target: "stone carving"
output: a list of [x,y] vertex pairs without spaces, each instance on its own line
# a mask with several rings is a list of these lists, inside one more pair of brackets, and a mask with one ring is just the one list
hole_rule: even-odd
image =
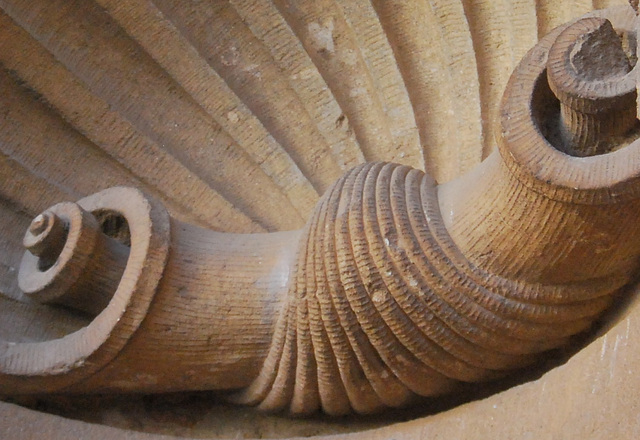
[[[455,284],[457,272],[469,282],[445,294],[486,293],[500,299],[500,286],[520,287],[505,293],[505,304],[522,303],[525,314],[537,310],[576,312],[586,327],[609,302],[629,302],[590,343],[567,362],[535,381],[439,415],[360,434],[351,438],[425,437],[426,433],[459,438],[587,437],[634,438],[639,382],[635,376],[638,305],[631,288],[616,294],[633,274],[635,197],[635,20],[630,9],[590,14],[613,22],[589,19],[545,39],[516,73],[502,108],[500,158],[495,155],[464,179],[438,186],[410,164],[445,183],[493,150],[493,113],[513,65],[541,34],[588,10],[612,5],[617,0],[509,2],[299,1],[294,9],[284,2],[192,2],[109,0],[0,1],[0,263],[0,394],[166,391],[189,389],[245,390],[232,396],[235,401],[298,414],[383,411],[383,407],[416,402],[415,395],[464,390],[463,370],[437,370],[447,359],[468,367],[477,351],[460,349],[430,326],[428,335],[418,308],[406,308],[412,291],[419,305],[433,288],[414,285],[416,271]],[[19,439],[37,437],[146,438],[150,435],[85,424],[0,402],[0,437]],[[372,361],[394,373],[392,396],[379,386],[386,377],[353,353],[327,328],[341,330],[341,316],[348,312],[365,323],[377,319],[386,335],[362,325],[363,344],[388,355]],[[403,228],[408,214],[423,214],[429,242],[425,265],[405,265],[404,255],[418,242],[416,229]],[[342,238],[359,237],[358,248],[378,251],[343,264],[348,247],[319,255],[308,250],[328,247],[335,225],[342,225]],[[345,275],[347,280],[377,276],[384,286],[352,282],[342,289],[349,308],[322,313],[338,297],[317,283]],[[436,371],[433,389],[421,388],[387,356],[403,350],[416,367]],[[519,316],[502,320],[574,333],[576,323],[553,316],[543,324]],[[539,295],[549,289],[570,298],[583,284],[586,301],[547,304]],[[298,229],[311,216],[306,229],[260,237],[219,234],[207,229],[249,232]],[[366,159],[403,163],[361,165],[335,184],[351,186],[351,197],[331,185],[342,172]],[[360,203],[372,198],[389,202],[372,223]],[[18,285],[21,235],[29,225],[30,216],[36,216],[23,242],[28,251]],[[398,205],[418,192],[421,209],[398,211]],[[484,381],[512,371],[507,363],[476,378]],[[569,160],[548,150],[547,142],[559,151],[582,157]],[[85,197],[106,187],[124,184],[142,189],[116,188]],[[332,195],[341,215],[327,215]],[[359,378],[364,391],[343,385]],[[537,355],[515,355],[523,366]],[[343,271],[337,275],[324,269],[333,262]],[[363,418],[351,418],[350,429],[358,429]],[[466,347],[492,351],[462,338]],[[425,342],[445,356],[431,357]],[[319,192],[327,194],[311,215]],[[370,192],[352,192],[369,181]],[[568,338],[545,340],[549,347]],[[387,349],[388,334],[397,346]],[[285,339],[274,338],[286,327]]]
[[[603,18],[587,18],[549,35],[528,53],[511,78],[501,105],[499,149],[469,174],[441,186],[419,169],[377,161],[351,169],[325,192],[302,231],[256,235],[218,233],[173,219],[161,203],[133,188],[112,188],[74,202],[57,204],[35,218],[25,236],[26,249],[19,275],[20,287],[32,300],[75,308],[94,317],[88,325],[58,340],[5,344],[0,347],[0,389],[3,393],[169,391],[209,389],[238,390],[230,399],[272,411],[308,414],[321,410],[330,414],[369,413],[409,404],[418,398],[456,391],[461,383],[491,380],[534,361],[536,354],[565,344],[568,338],[590,327],[619,291],[636,277],[640,252],[640,142],[630,142],[636,128],[635,47],[625,48],[610,22]],[[635,16],[612,13],[616,31],[627,37],[633,34]]]

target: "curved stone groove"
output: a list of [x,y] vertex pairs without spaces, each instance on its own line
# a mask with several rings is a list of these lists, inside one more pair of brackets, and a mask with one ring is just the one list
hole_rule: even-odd
[[[301,219],[308,216],[318,195],[310,183],[287,153],[239,98],[170,21],[166,19],[150,0],[142,2],[138,1],[130,2],[99,0],[98,3],[175,79],[224,130],[230,134],[239,147],[243,148],[250,156],[281,189],[296,209]],[[146,18],[148,24],[143,28],[137,25]]]
[[[217,104],[210,94],[216,83],[223,89],[229,87],[196,50],[184,29],[173,25],[176,14],[163,15],[152,2],[120,5],[101,0],[97,3],[112,15],[127,33],[120,36],[120,43],[128,39],[146,50],[176,83],[183,87],[237,144],[274,184],[273,194],[281,193],[293,207],[275,210],[271,196],[267,207],[259,213],[255,208],[268,199],[258,197],[247,205],[223,187],[223,198],[210,178],[221,171],[215,164],[180,160],[182,147],[159,140],[156,125],[144,129],[118,108],[118,100],[104,100],[97,96],[97,86],[86,88],[80,78],[101,77],[101,72],[89,73],[52,64],[53,71],[41,64],[46,58],[19,57],[16,53],[29,54],[40,44],[35,40],[28,44],[9,26],[3,26],[3,66],[16,71],[27,87],[43,95],[70,125],[69,130],[77,130],[114,158],[167,201],[171,210],[184,220],[231,231],[258,231],[263,229],[255,223],[283,229],[268,219],[270,210],[286,212],[290,222],[299,222],[311,209],[316,197],[308,186],[309,174],[297,175],[294,157],[308,154],[308,145],[325,144],[336,162],[336,173],[327,175],[325,182],[330,182],[339,172],[364,160],[349,128],[358,116],[342,114],[334,97],[341,85],[333,80],[325,82],[297,38],[273,4],[234,0],[230,4],[241,16],[244,23],[271,54],[269,62],[282,72],[321,134],[319,138],[301,136],[294,146],[299,153],[289,154],[291,145],[274,136],[273,128],[260,122],[278,117],[270,110],[262,116],[248,107],[242,112],[243,103],[253,91],[237,94],[229,89],[227,105]],[[399,57],[398,44],[408,44],[406,28],[411,24],[404,19],[395,23],[387,17],[403,15],[393,8],[386,10],[387,6],[351,1],[338,3],[348,24],[355,32],[355,47],[361,54],[378,91],[394,141],[390,150],[375,159],[392,160],[423,168],[422,148],[435,149],[442,132],[446,138],[455,118],[447,118],[448,110],[428,128],[419,121],[428,119],[433,106],[448,100],[436,98],[440,84],[421,94],[406,69],[415,69],[416,63]],[[505,75],[493,74],[510,70],[536,36],[529,31],[535,24],[535,2],[527,0],[506,4],[510,20],[506,25],[501,21],[493,3],[479,2],[465,9],[448,2],[416,3],[425,7],[422,14],[412,6],[418,16],[434,14],[434,26],[446,41],[463,42],[457,59],[467,66],[475,55],[483,115],[504,87]],[[479,157],[478,142],[484,142],[484,156],[492,147],[492,124],[488,121],[476,141],[450,149],[475,162]],[[449,154],[439,157],[428,154],[428,167],[444,168],[450,161]],[[555,10],[566,10],[567,19],[589,6],[567,6],[562,1]],[[432,61],[442,58],[437,51],[427,51],[421,59],[439,69]],[[75,31],[82,38],[97,32],[99,28],[76,26]],[[4,11],[15,10],[23,2],[6,0],[2,2]],[[545,4],[538,4],[538,21],[546,22]],[[37,16],[26,16],[19,26],[27,30]],[[340,74],[339,66],[326,70],[327,77],[336,78]],[[228,160],[224,160],[230,174],[243,174]],[[597,9],[625,1],[592,2]],[[239,130],[239,121],[253,122],[252,129]],[[460,25],[464,15],[472,28],[467,29]],[[420,125],[421,141],[411,134]],[[191,118],[199,111],[194,107],[185,113]],[[464,82],[476,75],[467,68]],[[188,131],[188,125],[181,124],[174,132]],[[469,48],[467,32],[473,41],[475,54]],[[131,59],[120,59],[126,72]],[[460,88],[460,102],[470,97]],[[150,87],[158,89],[165,83],[157,82]],[[169,44],[153,45],[159,38]],[[504,47],[513,47],[512,55],[508,55]],[[63,14],[59,21],[61,25],[69,17]],[[256,65],[258,59],[251,55],[249,60]],[[169,176],[180,180],[173,186]],[[121,93],[124,87],[110,85]],[[234,96],[240,105],[233,109]]]
[[372,160],[384,160],[411,166],[418,169],[424,169],[424,160],[415,118],[407,89],[395,60],[393,50],[372,4],[367,0],[341,0],[338,4],[355,35],[361,55],[368,68],[388,122],[393,141],[384,151],[380,151]]
[[[153,188],[148,188],[129,171],[113,160],[86,138],[76,131],[68,130],[67,123],[42,100],[34,101],[27,90],[19,85],[19,79],[10,77],[7,71],[0,71],[0,104],[7,109],[5,116],[0,123],[0,151],[23,166],[32,173],[71,194],[67,199],[77,198],[82,194],[103,189],[102,185],[111,186],[126,184],[138,186],[154,193]],[[107,175],[98,186],[89,174],[74,178],[74,169],[68,165],[72,157],[73,165],[81,169],[103,169]],[[40,156],[41,151],[53,142],[57,144],[57,153],[44,162]],[[46,130],[38,129],[46,126]]]
[[[515,39],[523,39],[528,36],[530,41],[535,39],[536,35],[535,27],[528,34],[522,25],[523,20],[518,20],[519,15],[530,15],[533,10],[533,2],[494,1],[484,1],[462,0],[464,11],[468,21],[478,73],[482,130],[483,158],[487,157],[495,148],[495,141],[492,130],[492,126],[501,96],[501,92],[491,85],[498,83],[506,83],[508,79],[515,61],[520,58],[529,47],[528,41],[524,46],[524,50],[514,55],[516,43]],[[530,11],[527,6],[531,7]]]
[[[237,148],[227,133],[222,130],[134,41],[129,39],[119,26],[94,3],[80,5],[68,3],[60,4],[53,2],[32,3],[28,7],[17,2],[5,7],[5,11],[83,82],[90,90],[108,103],[147,136],[159,143],[219,192],[239,205],[253,218],[262,220],[267,228],[277,229],[277,221],[295,228],[299,224],[281,213],[289,211],[290,206],[270,179]],[[251,177],[251,191],[247,191],[247,186],[233,180],[232,169],[241,169]],[[269,213],[257,200],[268,198],[276,205],[282,203],[280,213]],[[220,167],[215,175],[205,172],[216,163],[225,163],[229,166]],[[125,96],[113,94],[114,87],[126,92]],[[77,32],[84,27],[91,27],[92,33]],[[34,19],[28,14],[38,12]]]
[[347,118],[343,113],[332,92],[332,84],[327,84],[293,31],[286,22],[273,3],[259,0],[230,0],[232,5],[252,32],[266,47],[279,70],[285,75],[289,84],[316,125],[319,132],[325,140],[339,168],[343,172],[364,161],[361,149],[356,140]]
[[590,0],[575,0],[577,1],[559,3],[552,0],[536,0],[536,7],[538,22],[538,37],[542,38],[555,28],[569,21],[573,18],[587,13],[591,10],[598,7]]
[[[166,0],[156,0],[155,4],[185,35],[207,62],[213,67],[229,86],[258,117],[287,151],[317,190],[322,192],[339,174],[335,160],[301,103],[272,61],[270,54],[245,25],[236,11],[227,3],[192,2],[188,11],[174,2]],[[287,124],[294,119],[296,124]]]
[[[456,103],[453,97],[459,94],[459,88],[467,86],[469,82],[467,78],[454,84],[450,76],[457,77],[459,73],[452,70],[460,62],[467,63],[471,50],[464,56],[464,49],[452,48],[457,55],[450,63],[446,50],[447,42],[443,40],[440,26],[450,25],[445,17],[439,16],[442,12],[425,0],[421,0],[413,3],[388,1],[373,1],[374,6],[393,49],[396,60],[408,90],[416,120],[425,159],[425,168],[440,182],[448,181],[480,159],[480,155],[473,159],[479,151],[462,148],[456,151],[449,150],[447,146],[450,139],[456,139],[460,145],[466,145],[474,137],[469,134],[478,128],[476,135],[481,135],[479,106],[472,105],[479,98],[474,94],[465,96],[464,103]],[[466,105],[465,112],[477,110],[477,114],[466,121],[478,121],[470,124],[450,124],[442,131],[436,128],[442,120],[447,120],[455,115],[459,105]],[[459,34],[458,22],[453,24],[457,38],[466,39]],[[434,163],[446,163],[445,167],[433,167]],[[442,41],[442,45],[433,44],[434,41]],[[426,99],[427,95],[434,98]],[[455,15],[449,19],[455,20]]]
[[[5,68],[10,70],[34,92],[44,97],[52,110],[56,110],[68,124],[67,128],[72,127],[121,164],[148,185],[151,192],[155,191],[162,196],[177,217],[216,229],[221,229],[233,219],[239,228],[247,228],[256,232],[264,230],[228,205],[227,201],[200,179],[192,174],[188,168],[146,136],[141,133],[117,112],[110,108],[109,104],[90,92],[77,78],[63,66],[44,48],[2,11],[0,11],[0,60]],[[52,204],[47,203],[35,210],[33,214]],[[32,63],[38,63],[39,69],[32,69]]]
[[[70,200],[78,196],[76,193],[66,188],[61,187],[56,183],[34,172],[0,149],[0,174],[7,175],[11,172],[12,179],[3,183],[0,187],[0,198],[8,203],[5,209],[13,209],[17,213],[26,213],[34,216],[46,206],[50,206],[61,200]],[[34,188],[37,191],[28,195],[24,194],[24,187]],[[22,249],[19,248],[15,251],[22,253]]]
[[[478,145],[476,139],[482,139],[482,130],[480,104],[479,83],[478,76],[474,75],[478,71],[473,49],[472,40],[467,18],[461,2],[453,2],[446,0],[428,0],[435,24],[434,28],[440,31],[438,35],[443,52],[445,69],[444,74],[445,81],[452,85],[448,99],[453,105],[453,114],[457,123],[453,126],[455,131],[453,135],[457,142],[464,146],[460,150],[458,158],[458,168],[453,176],[463,173],[470,169],[481,160],[482,152],[477,150]],[[451,179],[435,177],[438,182],[444,182]],[[469,148],[471,144],[476,144],[476,148]]]
[[381,158],[393,143],[388,120],[382,108],[382,99],[374,85],[372,75],[364,61],[353,30],[346,21],[342,8],[332,0],[327,0],[295,4],[275,0],[275,4],[282,15],[296,34],[326,82],[334,85],[333,92],[345,116],[349,120],[363,152],[364,160],[371,161]]

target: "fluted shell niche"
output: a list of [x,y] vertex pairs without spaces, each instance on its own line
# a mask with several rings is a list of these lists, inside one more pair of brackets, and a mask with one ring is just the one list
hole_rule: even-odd
[[[87,324],[82,317],[28,302],[17,287],[17,273],[23,251],[21,239],[33,216],[57,202],[79,198],[116,185],[134,186],[162,200],[175,218],[216,230],[230,232],[261,232],[302,228],[324,191],[348,169],[366,161],[391,161],[428,171],[438,182],[447,182],[476,165],[494,149],[495,112],[509,75],[526,51],[551,29],[591,10],[626,4],[625,0],[523,0],[519,1],[425,0],[208,1],[134,0],[1,0],[0,11],[0,340],[20,342],[46,340],[63,336]],[[65,416],[137,430],[199,436],[284,436],[340,432],[375,426],[380,422],[368,420],[348,424],[318,420],[290,422],[207,404],[203,397],[167,397],[135,404],[125,400],[59,401],[44,407]],[[54,319],[57,326],[38,325]],[[193,405],[186,416],[182,404]]]

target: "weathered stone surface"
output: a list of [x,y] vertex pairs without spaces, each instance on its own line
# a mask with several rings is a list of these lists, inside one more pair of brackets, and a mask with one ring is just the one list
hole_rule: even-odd
[[[15,283],[20,236],[29,224],[29,216],[56,201],[74,199],[108,186],[124,183],[140,187],[163,199],[174,216],[205,226],[245,232],[299,227],[320,193],[343,168],[366,159],[396,160],[431,169],[443,181],[474,165],[493,148],[491,115],[514,63],[540,34],[594,7],[609,6],[611,2],[520,2],[506,6],[495,2],[444,2],[435,6],[408,2],[341,3],[340,15],[309,3],[304,10],[290,10],[278,1],[272,5],[232,2],[209,16],[174,7],[170,2],[103,2],[82,6],[71,4],[57,9],[46,2],[2,2],[0,34],[0,84],[5,112],[1,127],[0,172],[10,178],[0,183],[0,234],[2,310],[16,317],[1,323],[3,331],[12,338],[51,337],[51,330],[30,325],[34,318],[56,314],[24,303]],[[506,438],[637,437],[638,383],[633,373],[639,361],[630,343],[637,339],[637,306],[634,301],[614,326],[568,361],[536,381],[438,415],[351,436],[355,438]],[[151,436],[68,420],[0,402],[0,438],[147,438]],[[205,30],[212,23],[219,24],[222,46],[213,47]],[[252,187],[231,186],[230,176],[251,174]],[[85,324],[71,318],[60,321],[65,333]],[[78,35],[84,39],[80,54],[69,50]],[[98,27],[81,26],[85,19],[97,20]],[[285,129],[289,117],[297,118],[292,130]],[[454,150],[446,148],[452,136],[457,140]],[[225,40],[232,31],[238,47]],[[348,81],[339,81],[344,71],[349,73]],[[274,89],[258,87],[266,80]],[[141,103],[155,103],[152,112]]]
[[[404,423],[393,424],[383,428],[345,435],[341,434],[339,438],[380,440],[392,438],[397,440],[440,439],[444,440],[453,438],[506,440],[516,438],[529,439],[584,438],[594,439],[637,438],[640,434],[640,392],[640,377],[637,373],[640,356],[637,345],[640,340],[640,301],[637,289],[628,293],[631,299],[620,315],[612,318],[611,327],[562,365],[544,374],[540,379],[513,388],[480,401],[469,403],[440,414]],[[0,403],[0,438],[20,440],[42,439],[65,440],[69,438],[131,440],[178,438],[132,432],[67,419],[30,410],[7,403]],[[337,438],[319,435],[318,439]]]

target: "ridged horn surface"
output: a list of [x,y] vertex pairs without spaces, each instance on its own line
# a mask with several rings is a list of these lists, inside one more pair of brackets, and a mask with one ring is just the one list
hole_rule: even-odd
[[457,381],[473,382],[491,379],[533,362],[533,354],[562,345],[568,337],[590,326],[592,320],[612,301],[608,295],[618,289],[622,280],[570,285],[544,285],[510,281],[477,268],[462,255],[446,229],[440,212],[435,182],[421,171],[395,164],[376,163],[360,166],[346,174],[321,199],[303,233],[287,298],[276,325],[271,347],[258,378],[234,400],[273,411],[287,409],[295,414],[314,412],[321,408],[329,414],[344,414],[353,410],[363,413],[406,404],[416,395],[431,396],[450,391]]

